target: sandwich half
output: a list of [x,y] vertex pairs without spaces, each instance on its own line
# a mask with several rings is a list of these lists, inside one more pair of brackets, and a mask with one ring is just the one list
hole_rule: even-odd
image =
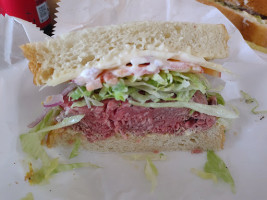
[[238,28],[245,40],[249,41],[250,46],[260,51],[267,53],[267,0],[198,0],[199,2],[216,7],[218,9]]
[[219,150],[223,148],[225,127],[221,119],[232,119],[237,117],[236,113],[226,108],[222,97],[219,93],[224,83],[220,78],[222,72],[228,72],[221,65],[207,61],[207,59],[224,58],[228,55],[227,41],[229,37],[223,25],[200,24],[173,22],[134,22],[126,24],[89,28],[70,33],[42,42],[25,44],[21,47],[25,56],[29,61],[29,67],[34,76],[35,85],[54,86],[63,83],[67,83],[66,88],[59,94],[48,96],[43,103],[45,113],[28,126],[32,128],[41,127],[49,119],[54,128],[49,128],[43,142],[49,147],[60,145],[71,145],[79,140],[85,148],[93,151],[118,152],[195,150]]

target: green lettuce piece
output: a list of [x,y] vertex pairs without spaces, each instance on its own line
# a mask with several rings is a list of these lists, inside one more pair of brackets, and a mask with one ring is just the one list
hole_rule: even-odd
[[208,92],[207,94],[207,98],[210,98],[212,96],[216,96],[217,102],[218,104],[225,105],[225,103],[224,99],[219,93],[213,92]]
[[231,175],[229,170],[223,160],[212,151],[208,151],[207,154],[207,161],[204,167],[204,171],[208,173],[214,174],[217,177],[221,179],[225,182],[229,184],[230,184],[232,192],[235,193],[235,184],[233,179]]
[[[35,132],[31,132],[23,134],[20,135],[20,139],[22,148],[22,150],[33,158],[37,160],[38,158],[45,164],[50,162],[50,159],[43,147],[42,148],[41,142],[45,136],[49,131],[53,130],[74,124],[79,122],[84,116],[85,115],[76,115],[78,116],[74,116],[67,118],[66,118],[61,122],[55,125],[48,126],[38,130]],[[45,124],[45,122],[46,120],[47,121],[46,117],[42,120],[45,121],[40,124]],[[54,111],[50,111],[47,116],[51,116],[49,115]]]
[[57,173],[61,172],[68,171],[75,169],[87,167],[96,168],[101,168],[100,166],[93,164],[89,162],[85,162],[87,163],[79,163],[63,164],[59,164],[53,171],[53,173]]
[[238,114],[233,111],[226,109],[224,106],[220,105],[209,105],[191,102],[177,102],[157,103],[143,103],[143,104],[130,100],[128,101],[133,105],[147,107],[159,108],[160,107],[172,107],[183,108],[181,107],[189,108],[193,110],[197,111],[201,113],[218,117],[233,119],[238,117]]
[[259,106],[259,104],[257,100],[249,95],[249,94],[241,90],[240,91],[240,92],[243,97],[243,98],[247,104],[255,103],[256,104],[251,110],[252,113],[255,114],[267,114],[267,110],[256,111],[256,110]]
[[125,101],[126,99],[127,97],[128,99],[128,88],[124,83],[123,79],[120,79],[120,80],[116,85],[111,87],[113,92],[114,98],[117,100]]
[[131,93],[131,97],[138,101],[138,102],[143,103],[144,103],[149,100],[155,100],[159,98],[154,97],[154,96],[147,93],[145,94],[141,94],[137,91],[139,90],[137,90]]
[[[46,131],[47,127],[51,127],[50,125],[52,124],[55,117],[58,113],[58,109],[56,108],[57,109],[53,109],[47,113],[47,114],[43,119],[35,128],[31,129],[28,133],[22,134],[20,136],[20,140],[22,148],[23,151],[33,158],[37,160],[38,158],[44,163],[48,163],[50,159],[43,147],[41,146],[41,142],[45,136],[49,131],[49,129],[47,130]],[[45,131],[41,131],[43,130],[45,130]]]
[[190,85],[189,87],[190,89],[199,90],[204,94],[206,93],[207,87],[205,83],[202,78],[201,78],[196,74],[189,73],[184,75],[188,77],[190,81]]
[[45,165],[44,165],[39,169],[34,170],[32,167],[32,165],[30,165],[30,170],[27,174],[25,178],[28,179],[30,184],[41,184],[48,183],[50,178],[55,174],[66,171],[69,171],[75,169],[86,167],[96,168],[100,168],[100,166],[93,164],[89,162],[85,163],[77,163],[63,164],[58,162],[58,158],[56,158],[51,160]]
[[192,98],[196,91],[194,90],[186,90],[188,91],[183,91],[176,93],[176,97],[174,98],[165,99],[170,101],[173,100],[184,102],[187,102],[192,99]]
[[155,188],[157,185],[157,181],[158,171],[156,167],[153,163],[150,158],[147,158],[146,161],[145,169],[144,170],[146,177],[151,183],[151,191],[153,192]]
[[72,150],[70,154],[69,159],[74,158],[74,157],[78,156],[79,152],[79,150],[81,143],[81,141],[78,137],[75,142]]
[[55,125],[48,126],[41,129],[35,132],[36,134],[41,133],[45,133],[50,131],[53,130],[68,126],[72,125],[79,122],[84,116],[85,115],[74,115],[76,116],[67,117],[69,118],[64,118],[63,121],[60,122]]
[[39,169],[35,169],[32,167],[32,163],[30,163],[29,168],[29,172],[26,174],[25,179],[28,180],[30,184],[36,184],[47,183],[50,177],[56,173],[81,167],[95,167],[97,166],[90,163],[82,163],[62,164],[58,162],[58,158],[50,158],[49,156],[41,144],[41,142],[48,133],[49,131],[53,130],[72,125],[79,122],[85,115],[79,115],[73,116],[63,119],[63,121],[53,125],[54,119],[58,111],[51,110],[38,125],[27,133],[20,135],[20,139],[22,150],[35,160],[41,160],[42,165]]
[[47,126],[51,125],[54,120],[57,115],[58,117],[58,115],[62,109],[58,107],[54,107],[56,108],[51,109],[41,121],[41,122],[38,123],[35,127],[30,130],[30,132],[35,132],[41,129],[42,129]]
[[41,184],[48,183],[49,180],[52,175],[53,175],[53,171],[58,167],[58,158],[54,158],[56,159],[51,159],[46,162],[47,163],[43,163],[42,167],[38,169],[34,169],[32,168],[32,164],[30,164],[30,169],[28,173],[27,173],[25,178],[26,180],[28,179],[30,184]]
[[160,74],[155,74],[152,76],[152,80],[156,82],[158,86],[159,85],[168,85],[168,80],[166,76],[164,77],[165,74],[159,73]]
[[31,132],[24,134],[20,135],[20,140],[22,148],[22,150],[35,160],[39,159],[44,163],[49,163],[50,161],[50,159],[48,155],[44,149],[41,144],[41,142],[45,135],[41,133],[29,133]]
[[213,180],[214,183],[217,183],[217,178],[215,174],[205,172],[205,171],[200,170],[193,168],[191,170],[192,173],[198,176],[203,179],[209,179]]
[[72,100],[77,100],[81,98],[86,96],[89,97],[91,97],[89,96],[93,93],[91,91],[87,91],[85,86],[78,86],[77,88],[69,93],[68,96],[72,98]]
[[21,198],[21,200],[34,200],[33,194],[30,192],[28,193],[27,194],[24,198]]
[[85,101],[86,100],[82,100],[82,101],[73,102],[73,105],[72,103],[71,108],[78,107],[82,107],[87,105]]
[[[97,90],[93,91],[86,95],[84,95],[86,88],[84,87],[79,87],[75,90],[69,93],[69,95],[73,101],[84,97],[89,108],[91,104],[98,106],[102,106],[98,103],[105,99],[112,98],[123,101],[130,97],[136,101],[140,103],[144,103],[148,100],[152,100],[154,102],[158,102],[161,100],[168,101],[172,100],[177,101],[183,101],[188,102],[192,97],[197,90],[199,90],[205,94],[208,87],[207,84],[207,79],[205,82],[205,77],[195,74],[190,73],[168,72],[161,71],[160,73],[152,75],[145,75],[141,77],[136,77],[132,76],[121,78],[117,84],[113,86],[110,86],[104,83],[102,88]],[[93,100],[99,101],[94,103]],[[142,90],[142,94],[138,93]]]
[[123,158],[127,160],[139,161],[142,160],[147,160],[148,158],[153,161],[163,161],[167,159],[167,156],[163,153],[135,153],[133,154],[123,154]]
[[111,86],[110,88],[107,84],[103,84],[103,86],[99,92],[99,97],[102,99],[112,98],[111,91]]

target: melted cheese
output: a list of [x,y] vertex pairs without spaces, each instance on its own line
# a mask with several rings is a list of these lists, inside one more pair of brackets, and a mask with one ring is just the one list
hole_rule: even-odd
[[[203,73],[202,67],[210,69],[221,72],[226,71],[222,66],[214,63],[208,62],[203,58],[193,56],[187,53],[183,52],[179,52],[175,53],[154,51],[131,52],[131,55],[124,52],[118,55],[121,59],[117,60],[113,58],[112,59],[109,66],[97,66],[83,70],[81,74],[73,81],[79,85],[86,85],[87,90],[91,91],[102,87],[102,81],[110,85],[114,85],[118,82],[118,78],[133,75],[137,77],[140,77],[146,74],[154,74],[159,73],[160,70],[165,70],[183,72]],[[112,58],[105,57],[106,61]],[[117,63],[111,62],[115,60]]]

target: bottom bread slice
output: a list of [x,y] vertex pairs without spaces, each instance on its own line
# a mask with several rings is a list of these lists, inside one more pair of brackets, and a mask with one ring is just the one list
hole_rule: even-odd
[[86,149],[91,151],[106,152],[151,152],[172,151],[185,150],[183,151],[198,150],[219,150],[223,149],[225,137],[225,127],[217,122],[216,124],[209,129],[205,131],[195,131],[189,130],[185,131],[183,135],[165,134],[158,134],[154,133],[148,134],[144,136],[137,136],[133,135],[123,136],[121,134],[117,134],[106,139],[92,142],[88,141],[84,135],[80,133],[74,132],[70,127],[54,130],[49,133],[47,138],[46,143],[48,147],[53,147],[59,145],[73,145],[77,138],[81,140],[82,146]]

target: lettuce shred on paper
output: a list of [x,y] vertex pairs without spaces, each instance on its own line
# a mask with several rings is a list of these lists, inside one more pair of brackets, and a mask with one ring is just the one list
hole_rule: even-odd
[[27,193],[25,197],[21,198],[21,200],[34,200],[33,194],[30,192],[28,193]]
[[208,151],[207,154],[207,162],[206,162],[204,167],[204,171],[198,170],[193,168],[192,170],[191,168],[191,172],[195,174],[201,178],[206,179],[210,179],[214,181],[216,183],[218,178],[229,184],[231,187],[232,192],[234,193],[236,192],[235,188],[235,184],[233,179],[228,168],[222,159],[212,151]]
[[41,143],[49,131],[68,126],[79,122],[84,116],[80,115],[73,116],[63,119],[63,121],[53,125],[53,120],[58,113],[58,109],[56,108],[50,111],[36,127],[32,129],[27,133],[20,135],[20,140],[23,151],[29,155],[32,159],[41,161],[42,165],[39,169],[33,168],[33,162],[29,162],[29,172],[25,175],[25,180],[28,180],[30,184],[35,184],[46,183],[51,177],[53,175],[60,172],[75,169],[75,168],[88,167],[98,168],[99,166],[89,163],[79,163],[65,164],[59,163],[58,158],[51,158],[47,153],[43,147]]
[[251,110],[252,113],[255,114],[267,114],[267,110],[256,111],[256,110],[259,106],[259,104],[257,100],[258,99],[256,99],[252,97],[247,93],[242,90],[240,90],[240,92],[243,98],[247,104],[251,104],[254,103],[256,104]]

